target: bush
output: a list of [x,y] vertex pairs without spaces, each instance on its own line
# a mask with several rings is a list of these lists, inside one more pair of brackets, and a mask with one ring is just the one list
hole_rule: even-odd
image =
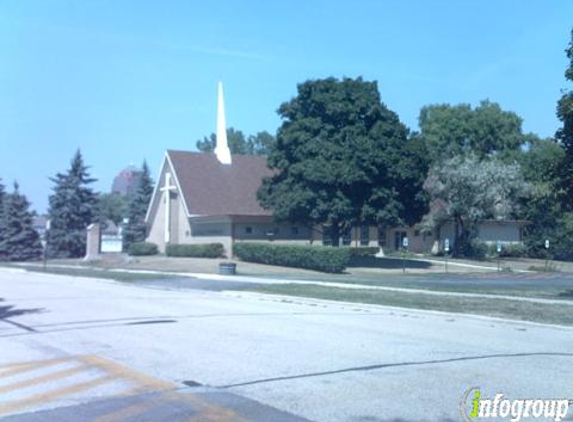
[[242,242],[234,245],[234,254],[239,258],[244,261],[273,265],[302,268],[331,273],[339,273],[343,271],[348,264],[350,257],[350,248],[342,247],[335,247],[296,245],[285,245],[249,242]]
[[368,247],[363,246],[359,247],[350,247],[349,250],[351,256],[374,256],[380,251],[380,247]]
[[224,257],[224,246],[220,243],[210,243],[206,244],[186,244],[168,245],[166,248],[166,255],[172,257],[185,257],[208,258],[220,258]]
[[128,250],[128,254],[132,256],[141,256],[154,255],[158,254],[158,247],[156,244],[147,242],[135,242],[130,245]]
[[478,260],[483,260],[486,258],[488,251],[488,245],[485,243],[474,239],[469,241],[465,240],[461,240],[456,256],[458,258],[466,258]]

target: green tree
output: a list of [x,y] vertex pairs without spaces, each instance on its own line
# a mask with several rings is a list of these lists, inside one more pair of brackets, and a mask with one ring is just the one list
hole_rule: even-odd
[[[267,154],[270,146],[275,142],[275,138],[269,133],[265,131],[259,132],[255,135],[250,135],[246,138],[242,131],[231,128],[227,129],[227,137],[229,148],[232,154],[263,155]],[[197,149],[201,152],[214,152],[216,144],[216,133],[211,133],[210,137],[204,137],[203,139],[196,142]]]
[[48,256],[55,258],[76,258],[84,256],[86,251],[86,229],[88,225],[95,221],[97,201],[95,192],[88,186],[96,180],[89,176],[88,168],[84,163],[80,150],[78,150],[72,159],[70,168],[65,174],[59,173],[51,179],[54,184],[53,193],[49,199],[49,217],[51,221],[51,226],[49,234]]
[[250,135],[247,139],[247,154],[256,155],[268,155],[271,147],[276,141],[275,137],[266,131],[262,131],[257,133],[256,135]]
[[128,222],[124,228],[123,233],[123,248],[126,252],[132,243],[144,241],[147,234],[147,226],[145,222],[145,217],[150,203],[154,188],[152,179],[150,175],[150,170],[145,160],[143,163],[136,190],[129,204],[127,212]]
[[118,227],[127,216],[128,205],[131,200],[131,195],[123,195],[116,192],[111,193],[103,193],[97,195],[97,218],[100,223],[105,224],[106,221],[110,220]]
[[[568,210],[573,210],[573,90],[566,90],[558,101],[557,110],[557,117],[562,123],[562,127],[556,132],[556,139],[563,145],[565,152],[565,156],[562,162],[560,174],[561,181],[559,186],[564,190],[563,203]],[[571,40],[566,51],[567,58],[569,59],[569,65],[565,73],[565,77],[568,82],[573,82],[573,30],[571,33]]]
[[272,209],[277,220],[305,224],[311,227],[323,224],[329,224],[334,245],[338,245],[341,232],[354,224],[385,225],[401,222],[406,214],[400,193],[405,192],[406,180],[412,182],[410,194],[421,188],[422,176],[408,174],[417,170],[411,155],[417,152],[414,143],[409,150],[408,131],[394,112],[389,110],[381,101],[376,82],[345,78],[341,80],[330,78],[321,80],[311,80],[298,85],[298,96],[282,104],[278,111],[283,121],[268,156],[269,167],[275,170],[275,175],[264,180],[258,194],[261,206]]
[[502,155],[511,151],[519,150],[523,142],[523,135],[521,127],[522,119],[513,112],[502,110],[499,104],[484,100],[474,109],[468,104],[451,105],[447,104],[425,106],[421,110],[419,118],[420,134],[426,145],[431,163],[439,163],[458,155],[474,153],[481,159],[493,153]]
[[[247,154],[247,141],[242,131],[236,130],[232,127],[227,129],[227,140],[229,148],[232,154]],[[216,145],[216,133],[211,133],[210,137],[204,137],[203,140],[197,140],[196,145],[197,149],[202,152],[214,152]]]
[[0,256],[9,261],[23,261],[36,260],[41,258],[43,251],[39,235],[33,227],[33,221],[34,213],[29,210],[30,204],[24,195],[20,194],[18,185],[15,181],[13,192],[5,197],[3,203],[3,217],[0,223],[0,230],[3,234],[3,238],[0,242]]
[[503,219],[513,218],[519,211],[519,207],[522,199],[530,194],[531,186],[524,180],[519,164],[508,165],[497,159],[480,160],[476,155],[470,155],[454,157],[441,164],[434,166],[429,173],[424,186],[428,192],[434,205],[427,217],[427,224],[433,228],[439,228],[445,221],[453,220],[455,224],[455,235],[454,254],[458,254],[462,247],[471,243],[476,235],[478,221],[488,218]]

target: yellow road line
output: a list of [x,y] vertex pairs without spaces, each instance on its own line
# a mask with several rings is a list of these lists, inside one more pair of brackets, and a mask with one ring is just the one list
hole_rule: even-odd
[[120,378],[128,379],[137,382],[143,386],[152,388],[155,391],[159,391],[170,390],[176,387],[174,384],[147,376],[127,368],[112,361],[97,356],[89,355],[87,356],[79,356],[78,359],[90,365],[97,366],[104,369],[108,372]]
[[109,375],[107,376],[61,388],[53,390],[49,392],[37,394],[27,398],[13,401],[5,404],[0,404],[0,415],[9,413],[28,407],[39,404],[41,404],[82,391],[90,389],[102,384],[109,382],[117,378],[115,375]]
[[24,388],[50,381],[67,377],[75,374],[89,368],[86,364],[81,364],[81,365],[71,368],[52,373],[42,376],[35,378],[30,379],[17,382],[0,387],[0,394],[12,391],[16,389]]
[[74,360],[71,358],[58,358],[56,359],[51,359],[39,361],[31,362],[18,363],[9,365],[6,365],[4,370],[0,373],[0,378],[7,377],[26,372],[48,366],[54,365],[68,361]]
[[190,422],[222,422],[226,421],[241,422],[253,422],[241,416],[231,409],[222,407],[215,404],[206,399],[205,399],[193,394],[179,394],[182,399],[190,402],[200,407],[202,411],[197,415],[192,416],[187,420]]
[[157,403],[149,401],[147,402],[142,402],[133,404],[128,406],[100,416],[96,418],[91,420],[91,422],[108,422],[121,421],[126,420],[132,418],[157,406]]

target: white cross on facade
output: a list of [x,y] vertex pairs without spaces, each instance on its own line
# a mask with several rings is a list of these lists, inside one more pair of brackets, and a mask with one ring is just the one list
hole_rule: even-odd
[[165,236],[164,238],[166,243],[169,243],[171,238],[170,224],[171,220],[171,191],[176,190],[176,186],[171,185],[171,173],[165,173],[165,185],[160,190],[165,193]]

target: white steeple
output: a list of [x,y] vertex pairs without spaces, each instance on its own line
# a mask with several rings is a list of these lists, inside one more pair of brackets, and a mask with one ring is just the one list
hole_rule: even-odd
[[223,164],[231,164],[232,162],[230,150],[228,146],[227,137],[225,113],[222,82],[218,82],[218,102],[217,123],[216,146],[214,151],[219,161]]

